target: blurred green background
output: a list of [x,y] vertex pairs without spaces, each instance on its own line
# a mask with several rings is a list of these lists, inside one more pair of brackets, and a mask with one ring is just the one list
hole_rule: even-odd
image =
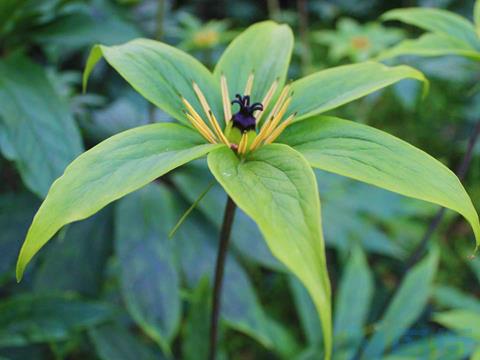
[[[90,219],[67,226],[39,253],[20,285],[15,282],[14,269],[17,254],[33,215],[52,182],[77,155],[115,133],[148,123],[171,121],[167,115],[149,104],[103,62],[95,69],[87,93],[81,92],[81,76],[89,50],[94,43],[117,44],[139,37],[156,38],[185,50],[212,68],[230,39],[252,23],[270,18],[291,25],[297,42],[289,75],[293,79],[324,68],[367,60],[400,41],[420,34],[417,29],[396,23],[381,24],[377,18],[388,9],[410,6],[431,6],[447,9],[471,19],[473,1],[433,0],[246,1],[90,0],[0,0],[0,359],[22,360],[49,359],[205,359],[208,351],[209,305],[217,239],[226,195],[215,185],[171,240],[167,236],[176,221],[213,180],[203,160],[182,168],[109,206]],[[321,195],[328,262],[334,297],[334,359],[480,359],[480,258],[471,258],[474,248],[473,235],[466,221],[449,211],[430,239],[426,255],[412,267],[406,266],[413,254],[424,255],[416,248],[439,208],[317,170]],[[303,287],[272,257],[253,221],[239,211],[235,221],[224,286],[220,344],[222,359],[321,359],[322,336],[316,313]],[[480,121],[479,63],[453,56],[433,58],[404,57],[389,62],[410,64],[424,72],[431,82],[430,94],[422,101],[420,84],[406,80],[332,112],[336,115],[380,128],[414,144],[455,170],[460,163],[476,121]],[[480,144],[476,145],[464,184],[478,209],[480,202]]]

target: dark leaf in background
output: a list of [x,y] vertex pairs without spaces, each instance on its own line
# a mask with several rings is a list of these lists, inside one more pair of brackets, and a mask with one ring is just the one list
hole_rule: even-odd
[[[266,347],[272,347],[266,315],[259,302],[248,276],[232,255],[227,258],[223,285],[222,306],[221,313],[224,321],[229,327],[247,334],[255,339]],[[207,276],[212,279],[217,249],[215,240],[218,236],[217,231],[197,212],[192,214],[178,230],[172,241],[175,245],[188,286],[195,287],[203,276]]]
[[142,342],[142,341],[126,328],[119,324],[113,323],[109,323],[94,328],[88,332],[90,339],[94,345],[96,351],[99,358],[103,360],[161,360],[165,358],[157,352],[158,350],[155,352]]
[[392,354],[384,357],[383,360],[413,360],[424,359],[447,360],[459,360],[464,359],[474,351],[476,345],[476,341],[468,338],[450,334],[441,334],[431,336],[399,346],[393,350]]
[[34,343],[60,341],[65,340],[77,332],[104,321],[113,316],[113,311],[111,307],[105,304],[94,302],[86,302],[75,298],[63,296],[46,296],[25,295],[14,297],[0,303],[0,347],[15,346],[22,346]]
[[341,282],[338,290],[335,304],[334,323],[334,342],[335,352],[341,353],[346,358],[350,358],[354,356],[364,336],[367,318],[374,293],[374,289],[373,276],[369,268],[367,261],[363,252],[360,247],[353,247],[351,254],[347,260]]
[[86,296],[96,296],[102,286],[104,267],[111,249],[111,209],[107,209],[86,220],[71,225],[65,228],[65,232],[61,233],[43,254],[43,263],[36,269],[34,277],[34,288],[36,292],[47,293],[54,291],[73,291]]
[[15,162],[22,178],[28,188],[41,197],[45,196],[52,182],[61,175],[66,165],[74,159],[83,149],[80,134],[67,106],[61,98],[56,94],[43,69],[28,59],[22,56],[15,56],[0,60],[0,120],[1,126],[0,131],[6,131],[0,138],[0,148],[6,158]]
[[120,280],[123,298],[130,314],[140,327],[166,351],[169,351],[169,344],[177,332],[180,319],[180,306],[179,281],[171,242],[167,236],[169,229],[173,226],[175,214],[171,210],[175,200],[172,194],[164,187],[157,184],[151,184],[121,200],[116,208],[115,223],[115,250],[118,258],[120,270]]
[[182,348],[182,355],[184,360],[205,360],[208,358],[209,346],[208,348],[209,341],[210,325],[211,303],[212,298],[211,293],[211,288],[207,277],[203,277],[198,283],[189,296],[189,302],[188,313],[184,329]]
[[391,346],[404,334],[423,312],[433,288],[433,282],[436,272],[438,260],[438,250],[432,250],[424,259],[413,268],[409,272],[398,289],[380,321],[375,327],[375,332],[363,351],[362,359],[370,359],[381,356],[385,350]]
[[38,200],[33,195],[26,193],[15,194],[13,193],[5,193],[0,195],[0,281],[13,279],[13,269],[15,261],[21,246],[21,242],[25,235],[29,224],[39,204]]

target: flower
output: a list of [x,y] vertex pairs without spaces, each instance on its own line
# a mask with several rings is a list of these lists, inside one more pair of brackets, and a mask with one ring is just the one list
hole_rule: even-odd
[[[277,100],[269,112],[268,116],[264,115],[278,86],[277,78],[271,85],[262,101],[250,104],[250,96],[254,80],[254,74],[250,73],[243,95],[235,94],[236,99],[230,101],[227,79],[223,74],[221,78],[221,88],[225,125],[226,129],[222,130],[206,99],[199,86],[194,82],[192,87],[202,107],[204,114],[208,121],[203,119],[186,98],[182,97],[182,101],[186,108],[185,114],[190,122],[207,141],[213,144],[223,143],[243,156],[263,145],[273,143],[288,125],[292,123],[295,113],[284,119],[283,118],[292,98],[290,91],[290,85],[284,86]],[[239,104],[239,111],[232,115],[231,105]]]

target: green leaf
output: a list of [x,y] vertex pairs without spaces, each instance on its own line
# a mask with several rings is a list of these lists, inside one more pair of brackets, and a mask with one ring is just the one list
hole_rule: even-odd
[[67,165],[71,161],[81,152],[83,147],[79,131],[64,100],[59,97],[42,67],[21,56],[12,56],[0,61],[0,132],[4,132],[0,140],[0,147],[5,156],[10,160],[14,161],[26,186],[41,198],[45,196],[51,184],[63,171]]
[[84,301],[69,297],[24,295],[11,298],[0,303],[0,347],[13,346],[22,346],[34,343],[64,341],[74,333],[103,322],[113,315],[112,308],[104,304]]
[[474,23],[476,28],[477,36],[480,36],[480,1],[478,0],[476,0],[474,6]]
[[438,261],[438,251],[432,250],[430,254],[418,264],[407,274],[389,305],[382,318],[375,328],[375,332],[363,351],[362,359],[371,359],[381,357],[384,351],[397,341],[407,329],[413,324],[423,311],[431,292]]
[[[334,342],[336,351],[341,351],[345,358],[350,358],[354,356],[364,336],[364,329],[374,291],[373,277],[364,254],[360,247],[355,246],[352,251],[345,268],[339,288],[335,304],[334,329]],[[352,307],[352,299],[355,299],[355,305]]]
[[447,360],[463,360],[474,350],[475,342],[471,339],[448,333],[429,336],[422,339],[404,344],[393,350],[392,354],[382,357],[383,360],[415,360],[424,359]]
[[473,25],[466,19],[452,12],[440,9],[428,8],[403,8],[389,11],[382,15],[382,20],[398,20],[434,33],[454,38],[467,44],[476,49],[480,49],[480,42],[478,38]]
[[480,225],[477,213],[468,195],[455,174],[438,161],[424,152],[401,140],[379,130],[353,122],[332,117],[324,117],[320,116],[294,124],[287,128],[279,140],[288,144],[304,155],[313,167],[332,172],[374,185],[407,196],[434,203],[456,211],[461,214],[470,222],[477,240],[480,245]]
[[195,132],[177,124],[153,124],[125,131],[108,139],[81,155],[67,167],[64,174],[54,182],[45,200],[36,214],[21,250],[17,264],[17,279],[20,280],[27,264],[39,249],[64,225],[90,216],[111,202],[143,186],[171,170],[185,163],[202,156],[221,145],[202,144],[202,138]]
[[[73,224],[66,229],[66,233],[54,239],[44,253],[43,261],[36,269],[33,282],[36,293],[69,292],[76,292],[85,296],[97,296],[103,285],[103,271],[110,255],[112,218],[110,210],[105,209],[88,220]],[[88,266],[85,266],[85,259],[88,259]]]
[[297,121],[335,108],[381,89],[404,79],[415,79],[424,82],[424,95],[428,89],[428,82],[422,73],[408,66],[404,66],[388,67],[382,64],[373,62],[365,62],[357,64],[339,66],[318,72],[298,80],[292,83],[293,99],[288,111],[290,113],[297,112]]
[[300,279],[309,292],[315,304],[321,320],[324,337],[326,359],[331,357],[331,311],[330,286],[324,250],[324,242],[321,228],[320,205],[316,181],[312,170],[304,158],[297,152],[285,145],[274,144],[260,148],[242,162],[229,148],[224,147],[213,152],[208,157],[208,164],[215,177],[239,207],[257,223],[273,254],[281,261]]
[[447,286],[436,286],[434,293],[434,298],[436,302],[445,307],[452,308],[460,308],[471,311],[475,312],[480,313],[480,301],[472,295],[467,294],[453,287]]
[[406,55],[431,56],[456,55],[462,56],[476,60],[480,60],[480,53],[469,45],[450,37],[440,34],[428,33],[421,36],[417,39],[409,40],[404,40],[397,45],[379,54],[377,60],[382,60],[399,56]]
[[288,68],[293,47],[294,40],[292,32],[289,26],[277,24],[271,21],[266,21],[252,25],[232,41],[223,54],[216,66],[214,72],[218,82],[222,73],[226,76],[229,90],[230,98],[239,93],[243,93],[250,73],[254,72],[255,76],[251,97],[256,102],[260,102],[274,81],[278,78],[280,82],[280,85],[284,83]]
[[187,360],[192,359],[204,360],[208,359],[209,347],[210,320],[211,306],[211,290],[207,276],[201,279],[191,295],[189,300],[189,310],[185,325],[182,344],[182,358]]
[[86,87],[89,76],[98,61],[103,57],[134,89],[151,102],[180,122],[189,123],[183,112],[184,106],[181,100],[181,96],[185,97],[200,114],[204,114],[192,86],[192,81],[199,85],[217,119],[222,120],[223,116],[219,82],[215,83],[213,75],[200,63],[196,59],[182,51],[160,42],[146,39],[137,39],[121,45],[113,46],[96,45],[92,49],[85,68],[83,79],[83,86]]
[[115,249],[120,269],[120,280],[122,295],[128,311],[140,327],[153,339],[159,344],[166,353],[170,352],[169,344],[177,332],[180,319],[180,308],[179,279],[174,259],[172,244],[167,235],[175,216],[170,209],[170,203],[175,200],[168,190],[155,184],[150,184],[144,188],[120,200],[116,208],[115,219]]
[[467,310],[460,309],[458,310],[453,310],[437,314],[434,316],[434,320],[438,323],[445,327],[454,331],[464,336],[470,337],[480,341],[480,313]]
[[102,325],[89,330],[89,336],[95,348],[98,357],[103,360],[161,360],[165,358],[158,353],[158,349],[155,353],[126,328],[119,324],[112,324],[108,324]]

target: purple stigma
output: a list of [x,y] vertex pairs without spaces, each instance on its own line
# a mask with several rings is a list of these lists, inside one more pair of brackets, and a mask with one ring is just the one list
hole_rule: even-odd
[[253,115],[255,111],[259,110],[263,111],[263,105],[257,102],[250,105],[250,96],[246,95],[242,97],[240,94],[236,94],[236,99],[231,102],[231,104],[238,104],[240,107],[239,111],[232,116],[232,120],[233,126],[238,128],[242,133],[251,130],[255,130],[256,126],[256,119],[254,115]]

